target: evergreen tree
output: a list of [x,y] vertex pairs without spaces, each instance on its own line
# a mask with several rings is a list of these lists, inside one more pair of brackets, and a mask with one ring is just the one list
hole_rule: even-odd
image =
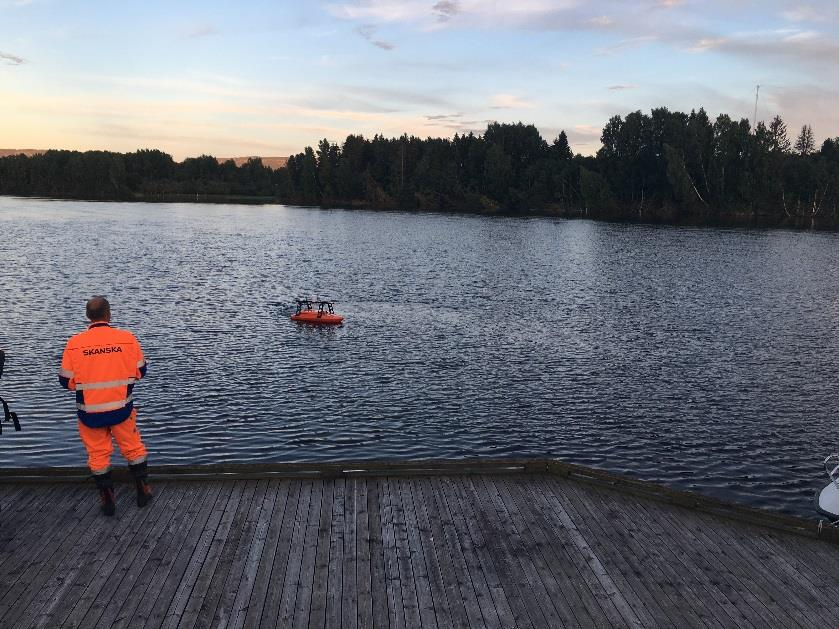
[[805,156],[812,154],[815,150],[815,143],[812,128],[808,125],[805,124],[802,128],[800,133],[795,143],[795,149],[798,154]]
[[787,136],[787,127],[786,125],[780,116],[776,115],[771,122],[769,126],[769,135],[771,139],[771,150],[779,152],[786,153],[790,152],[791,144]]

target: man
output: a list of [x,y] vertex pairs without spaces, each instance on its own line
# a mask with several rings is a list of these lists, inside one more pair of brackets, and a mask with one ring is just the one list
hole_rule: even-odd
[[102,512],[108,517],[115,514],[114,490],[110,470],[110,458],[113,451],[112,436],[116,441],[122,454],[127,460],[136,483],[138,507],[145,507],[153,496],[147,481],[147,453],[136,426],[136,411],[133,407],[132,391],[135,383],[145,375],[147,367],[140,345],[131,332],[110,327],[111,314],[109,302],[102,296],[95,296],[86,303],[86,314],[90,322],[87,330],[75,335],[68,341],[63,354],[59,378],[62,387],[76,392],[79,433],[88,454],[88,463],[100,494]]

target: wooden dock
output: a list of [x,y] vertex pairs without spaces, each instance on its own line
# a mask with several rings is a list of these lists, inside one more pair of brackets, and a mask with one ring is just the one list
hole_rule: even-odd
[[84,470],[4,470],[0,474],[0,627],[197,627],[475,628],[480,627],[831,627],[839,624],[839,547],[832,533],[818,535],[815,522],[769,514],[553,461],[490,462],[183,467],[157,468],[154,502],[146,509],[137,509],[131,485],[118,485],[117,517],[101,516],[91,482],[83,482]]

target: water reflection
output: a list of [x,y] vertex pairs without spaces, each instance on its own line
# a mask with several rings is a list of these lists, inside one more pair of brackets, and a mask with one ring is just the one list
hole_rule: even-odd
[[[0,343],[10,354],[1,389],[24,420],[24,432],[0,436],[0,464],[20,466],[81,464],[85,457],[75,432],[71,398],[58,388],[55,375],[65,338],[83,326],[83,301],[94,292],[110,296],[116,322],[136,331],[151,363],[148,379],[135,389],[145,438],[157,462],[291,461],[362,458],[552,456],[761,505],[809,513],[813,487],[821,481],[820,458],[835,446],[839,274],[836,235],[769,231],[681,229],[562,221],[312,210],[278,207],[82,203],[0,199],[0,295]],[[315,293],[334,298],[347,323],[338,329],[297,326],[289,321],[295,296]]]

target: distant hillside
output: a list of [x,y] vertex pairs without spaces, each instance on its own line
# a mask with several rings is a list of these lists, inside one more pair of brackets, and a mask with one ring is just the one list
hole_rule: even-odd
[[0,157],[4,157],[23,154],[30,157],[34,155],[38,155],[47,151],[40,149],[0,149]]
[[288,161],[288,157],[279,157],[275,156],[271,157],[249,156],[243,157],[220,157],[216,158],[220,164],[230,160],[233,160],[237,167],[241,166],[250,159],[261,159],[263,165],[274,170],[284,167]]
[[[216,158],[220,164],[232,159],[237,167],[241,166],[250,159],[254,158],[258,158],[262,160],[263,165],[274,170],[284,167],[288,161],[288,157],[272,156],[263,157],[257,156],[245,156],[241,157],[222,157]],[[10,156],[23,154],[29,157],[45,153],[46,149],[28,149],[0,149],[0,158]]]

